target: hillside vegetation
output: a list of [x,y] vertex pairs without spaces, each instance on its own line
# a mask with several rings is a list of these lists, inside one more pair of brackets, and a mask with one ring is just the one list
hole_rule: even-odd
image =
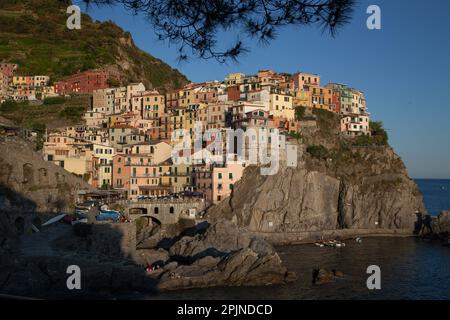
[[36,129],[45,126],[51,128],[74,125],[81,123],[83,113],[87,110],[90,105],[91,95],[72,95],[74,96],[64,98],[60,97],[56,98],[48,98],[44,100],[42,104],[34,104],[27,102],[21,102],[7,101],[0,105],[0,115],[15,122],[17,124],[25,128]]
[[82,117],[90,105],[91,99],[91,95],[74,95],[70,97],[58,97],[45,99],[42,104],[35,104],[27,102],[22,102],[6,101],[0,105],[0,116],[5,118],[11,120],[18,125],[24,128],[30,129],[37,132],[36,149],[41,149],[43,144],[43,140],[46,129],[50,129],[67,126],[73,126],[82,122]]
[[19,64],[18,74],[41,74],[50,75],[52,80],[58,80],[79,71],[113,65],[118,67],[123,75],[125,81],[143,81],[148,87],[151,83],[156,88],[162,89],[179,86],[187,82],[186,77],[162,61],[146,53],[135,46],[130,34],[111,22],[93,22],[89,16],[84,14],[81,19],[81,30],[69,30],[66,26],[66,21],[69,15],[65,12],[71,1],[43,0],[1,0],[0,5],[0,61],[14,62]]

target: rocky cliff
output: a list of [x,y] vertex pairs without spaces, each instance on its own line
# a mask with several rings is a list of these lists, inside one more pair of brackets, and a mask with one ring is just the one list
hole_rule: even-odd
[[0,226],[2,238],[22,234],[31,231],[31,224],[39,225],[42,219],[42,215],[70,211],[75,205],[77,190],[90,188],[83,180],[51,163],[44,161],[41,154],[34,151],[34,145],[28,141],[18,137],[9,137],[1,136],[0,142]]
[[416,219],[415,210],[425,211],[422,201],[422,197],[413,180],[409,178],[403,162],[390,146],[381,144],[360,144],[356,138],[343,138],[338,131],[339,120],[330,112],[314,112],[313,120],[309,120],[300,140],[296,143],[298,147],[298,166],[294,168],[289,167],[282,161],[278,173],[271,176],[260,175],[260,168],[252,166],[245,169],[243,177],[236,185],[231,197],[209,211],[209,219],[224,216],[234,220],[241,226],[247,227],[250,231],[277,234],[299,233],[306,232],[313,237],[323,235],[325,231],[338,231],[333,234],[349,234],[348,230],[366,230],[367,233],[385,231],[412,233]]

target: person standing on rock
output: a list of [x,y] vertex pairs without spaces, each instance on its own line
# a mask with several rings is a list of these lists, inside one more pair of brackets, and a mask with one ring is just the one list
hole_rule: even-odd
[[414,234],[419,235],[422,230],[423,221],[422,214],[419,210],[416,210],[415,214],[416,214],[417,219],[415,223]]
[[428,213],[423,219],[423,223],[422,230],[421,234],[424,235],[425,233],[425,228],[426,228],[428,232],[425,234],[432,234],[432,228],[431,224],[432,220],[431,216]]

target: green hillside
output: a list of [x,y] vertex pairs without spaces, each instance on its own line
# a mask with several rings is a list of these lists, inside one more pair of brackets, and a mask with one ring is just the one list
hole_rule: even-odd
[[66,26],[67,15],[66,10],[71,1],[45,0],[0,0],[0,61],[14,62],[20,64],[18,74],[43,74],[50,75],[53,80],[58,80],[68,75],[81,71],[111,65],[116,65],[123,75],[125,81],[142,81],[147,85],[152,84],[157,88],[177,87],[187,82],[186,77],[162,61],[146,53],[135,46],[130,34],[126,32],[111,22],[93,22],[89,16],[83,14],[81,24],[81,30],[69,30]]

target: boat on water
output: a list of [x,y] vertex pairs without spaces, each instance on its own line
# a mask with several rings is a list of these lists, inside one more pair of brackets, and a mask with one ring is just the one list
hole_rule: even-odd
[[315,245],[319,247],[324,247],[324,244],[320,242],[316,242]]
[[315,245],[319,247],[326,247],[324,246],[340,248],[341,247],[345,247],[346,245],[345,243],[337,240],[323,240],[315,242]]

